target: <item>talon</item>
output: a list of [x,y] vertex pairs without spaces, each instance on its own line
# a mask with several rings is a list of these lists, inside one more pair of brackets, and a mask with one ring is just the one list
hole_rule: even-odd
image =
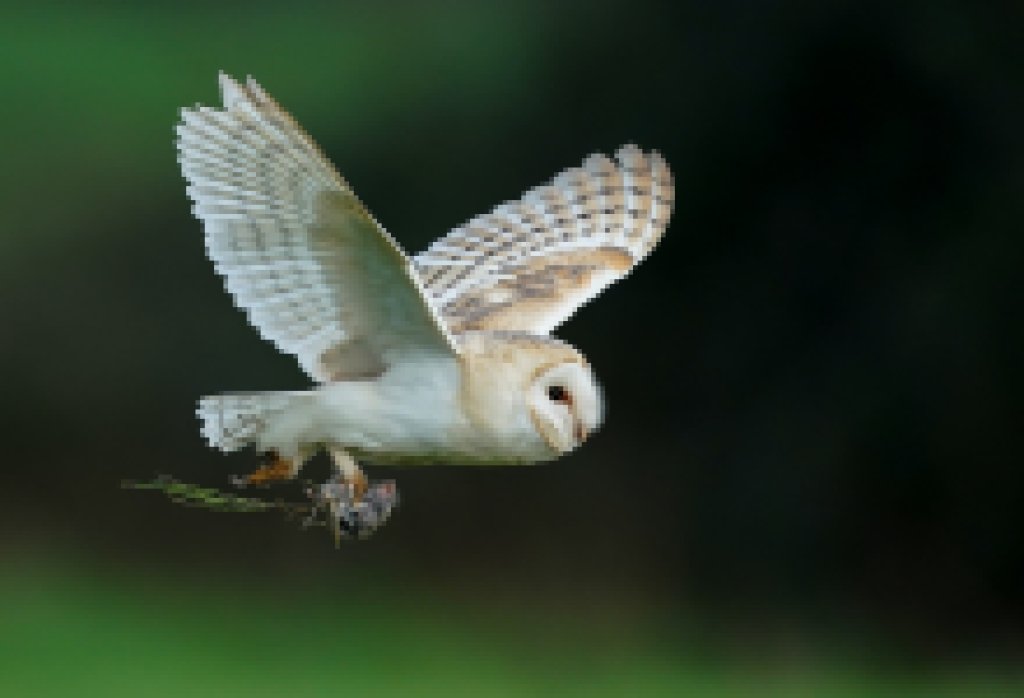
[[231,478],[235,486],[264,485],[272,482],[290,479],[293,475],[294,469],[291,461],[282,457],[273,451],[269,454],[269,460],[247,476]]

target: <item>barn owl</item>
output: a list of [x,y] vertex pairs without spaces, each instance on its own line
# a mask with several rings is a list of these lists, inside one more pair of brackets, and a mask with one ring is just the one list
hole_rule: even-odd
[[321,448],[331,453],[339,481],[349,486],[353,502],[366,494],[369,482],[358,464],[525,464],[549,461],[578,447],[602,423],[602,394],[590,365],[577,350],[550,333],[603,289],[632,270],[662,238],[674,204],[672,176],[662,156],[626,144],[611,158],[596,153],[548,182],[452,230],[416,256],[409,256],[373,217],[300,126],[251,77],[243,84],[221,73],[222,108],[184,108],[176,129],[178,156],[195,215],[203,224],[207,254],[236,304],[265,339],[295,358],[317,387],[306,390],[216,395],[199,399],[197,412],[206,442],[225,453],[252,446],[270,459],[243,481],[252,485],[295,476],[306,460]]

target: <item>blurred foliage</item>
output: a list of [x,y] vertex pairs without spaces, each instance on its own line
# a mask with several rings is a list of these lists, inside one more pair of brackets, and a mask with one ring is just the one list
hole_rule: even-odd
[[291,696],[354,694],[365,696],[679,696],[802,696],[821,698],[870,695],[933,698],[1020,695],[1024,680],[977,665],[954,666],[924,674],[830,657],[820,649],[806,654],[777,650],[739,662],[692,652],[685,644],[665,642],[663,623],[647,623],[630,634],[568,614],[561,628],[530,611],[514,620],[489,608],[464,607],[456,611],[433,604],[417,592],[397,596],[387,590],[369,590],[357,599],[332,594],[330,589],[294,589],[242,582],[234,592],[221,585],[184,585],[133,576],[116,581],[104,575],[86,575],[46,566],[0,585],[0,688],[6,695]]

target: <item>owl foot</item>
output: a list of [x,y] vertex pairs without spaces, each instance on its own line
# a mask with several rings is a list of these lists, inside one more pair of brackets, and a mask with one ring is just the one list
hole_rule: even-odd
[[269,452],[267,456],[268,460],[256,470],[245,476],[234,476],[230,479],[235,486],[242,487],[254,485],[259,486],[274,482],[291,479],[295,473],[292,461],[284,458],[274,452]]
[[313,512],[306,522],[308,526],[317,523],[320,515],[324,516],[337,544],[344,538],[366,538],[386,522],[398,502],[397,488],[394,482],[389,480],[371,483],[364,477],[348,481],[339,474],[324,483],[306,491],[313,503]]

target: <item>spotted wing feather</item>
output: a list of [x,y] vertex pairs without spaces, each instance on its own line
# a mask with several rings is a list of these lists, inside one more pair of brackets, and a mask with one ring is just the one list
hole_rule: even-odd
[[182,110],[182,120],[177,128],[179,159],[196,215],[204,224],[207,252],[237,305],[246,312],[252,324],[282,351],[295,355],[308,375],[320,381],[377,374],[402,351],[451,352],[453,344],[406,256],[385,230],[381,228],[296,122],[251,79],[243,85],[222,74],[223,108],[198,107]]
[[658,152],[645,153],[629,144],[617,150],[614,160],[599,154],[588,157],[581,167],[567,169],[548,184],[529,190],[519,201],[506,203],[450,232],[414,258],[416,268],[452,333],[480,330],[501,330],[548,334],[579,308],[643,260],[663,236],[673,205],[673,185],[670,171]]

